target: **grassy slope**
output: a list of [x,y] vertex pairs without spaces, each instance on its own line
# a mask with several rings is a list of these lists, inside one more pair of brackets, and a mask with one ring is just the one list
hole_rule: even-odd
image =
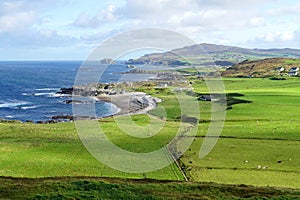
[[245,61],[231,67],[224,72],[222,72],[222,75],[226,77],[236,77],[241,76],[246,77],[244,76],[259,77],[263,77],[278,76],[278,72],[274,70],[279,67],[284,67],[285,69],[284,73],[282,73],[282,75],[287,74],[291,67],[299,67],[299,59],[276,58],[275,58],[267,58],[267,59],[251,61]]
[[118,179],[96,178],[65,178],[31,179],[22,179],[0,178],[0,199],[86,199],[247,199],[250,197],[253,199],[297,199],[300,194],[299,190],[284,189],[264,188],[251,187],[243,185],[224,185],[209,183],[190,183],[163,181],[157,181],[145,179],[143,180],[126,180]]
[[[291,79],[284,81],[273,81],[266,79],[227,79],[223,79],[226,87],[226,92],[238,92],[246,95],[240,98],[253,101],[253,104],[242,104],[234,105],[232,110],[228,110],[226,121],[221,137],[213,150],[206,158],[199,160],[198,155],[203,138],[198,138],[192,146],[191,150],[186,153],[181,160],[185,164],[191,179],[198,181],[210,181],[224,183],[240,183],[253,185],[289,187],[300,188],[300,184],[299,180],[300,174],[300,160],[298,156],[300,153],[300,109],[299,105],[300,95],[300,79]],[[200,123],[199,137],[205,135],[209,123]],[[205,91],[205,86],[201,83],[194,86],[198,92]],[[267,170],[257,169],[257,165],[267,166]],[[202,108],[209,107],[208,102],[201,102]],[[208,120],[210,116],[203,114],[204,119]]]

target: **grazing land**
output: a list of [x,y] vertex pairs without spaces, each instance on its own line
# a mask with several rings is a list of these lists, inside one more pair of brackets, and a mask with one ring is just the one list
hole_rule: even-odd
[[[300,154],[300,78],[289,78],[285,80],[274,80],[258,78],[247,79],[243,78],[224,78],[224,83],[227,94],[241,94],[234,98],[250,101],[247,103],[234,104],[226,111],[227,115],[221,136],[212,152],[203,159],[199,159],[199,152],[211,119],[211,101],[198,101],[196,95],[194,99],[199,103],[201,112],[199,118],[199,128],[197,136],[189,149],[179,160],[179,165],[191,183],[173,182],[148,181],[144,184],[142,180],[154,179],[183,181],[184,177],[176,164],[152,173],[129,174],[112,169],[98,162],[84,147],[78,137],[74,123],[40,124],[9,122],[0,122],[0,176],[7,177],[30,178],[26,179],[1,178],[0,191],[4,198],[17,198],[24,195],[29,198],[76,198],[100,197],[107,198],[117,197],[124,198],[137,198],[141,196],[151,199],[175,198],[182,199],[189,197],[213,199],[222,198],[226,199],[253,197],[262,198],[287,198],[294,199],[299,197],[300,160],[298,155]],[[156,89],[151,86],[146,86],[139,89],[163,100],[158,107],[150,112],[153,115],[131,115],[132,120],[141,127],[149,124],[151,120],[162,120],[158,117],[162,105],[168,115],[164,128],[156,135],[148,139],[133,138],[123,133],[118,126],[114,118],[105,118],[98,121],[112,142],[125,149],[137,152],[148,152],[165,146],[174,136],[174,131],[179,125],[180,111],[179,104],[172,94],[171,89]],[[209,92],[206,83],[194,77],[190,78],[195,93],[203,94]],[[83,177],[113,177],[138,179],[142,182],[131,180],[91,179]],[[292,188],[297,190],[285,189],[274,189],[266,186],[281,188]],[[218,185],[220,184],[251,185],[247,186]],[[83,192],[81,187],[94,188]],[[48,179],[34,179],[33,178],[53,177]],[[119,116],[119,120],[129,116]],[[54,177],[70,177],[56,179]]]
[[[102,164],[98,161],[88,152],[79,139],[73,123],[39,124],[1,123],[0,130],[0,136],[1,140],[0,147],[0,172],[1,176],[24,177],[31,177],[35,178],[40,177],[71,176],[88,176],[111,177],[134,178],[149,178],[175,180],[184,180],[178,168],[173,164],[166,168],[155,172],[144,174],[130,174],[121,172],[110,168]],[[138,151],[152,150],[150,148],[160,147],[172,135],[162,136],[160,143],[154,140],[146,145],[145,144],[133,145],[137,141],[123,135],[114,122],[105,121],[104,128],[109,127],[111,132],[107,134],[110,135],[110,139],[124,148],[131,149]],[[164,132],[174,126],[171,123],[166,125]],[[143,124],[144,117],[141,116],[138,121]],[[115,133],[111,136],[112,132]]]
[[297,199],[300,194],[300,190],[286,189],[277,189],[266,187],[254,187],[243,185],[229,185],[210,183],[194,183],[174,181],[162,181],[147,179],[128,179],[108,178],[86,177],[57,177],[55,178],[25,179],[15,178],[0,178],[0,199],[86,199],[145,199],[247,199],[250,197],[254,199]]
[[[299,126],[300,118],[300,109],[299,105],[300,95],[300,80],[297,78],[293,78],[283,81],[277,81],[266,79],[247,79],[227,78],[223,80],[226,88],[226,93],[239,93],[245,95],[237,98],[253,101],[252,103],[238,104],[232,106],[232,109],[228,110],[225,124],[221,136],[212,152],[205,158],[200,161],[198,157],[199,147],[202,143],[204,136],[209,124],[200,122],[199,136],[193,144],[190,150],[181,159],[191,179],[195,181],[208,181],[226,183],[241,183],[250,185],[273,186],[299,188],[300,184],[298,180],[300,176],[300,160],[297,155],[300,153],[300,130]],[[194,85],[196,92],[202,92],[205,87],[202,82]],[[201,108],[209,107],[210,102],[200,102]],[[209,121],[209,115],[202,115],[202,121]]]

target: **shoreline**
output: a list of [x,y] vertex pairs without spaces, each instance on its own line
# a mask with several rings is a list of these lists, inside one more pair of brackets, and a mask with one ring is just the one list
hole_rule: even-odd
[[[105,116],[100,116],[91,120],[98,120],[111,117],[135,114],[145,114],[156,107],[158,102],[161,102],[161,99],[154,97],[143,92],[127,92],[129,93],[110,95],[104,95],[92,96],[91,98],[104,102],[109,103],[117,108],[118,112]],[[14,120],[4,119],[0,119],[0,123],[6,122],[29,123],[40,124],[63,123],[73,122],[77,119],[89,119],[89,117],[76,117],[73,115],[60,115],[51,117],[53,118],[45,121],[37,121],[35,122],[30,120],[26,121]]]
[[94,98],[96,98],[101,101],[110,103],[117,107],[119,110],[119,112],[113,114],[108,116],[102,117],[99,119],[103,118],[115,116],[129,115],[134,114],[145,114],[156,107],[158,102],[161,102],[161,99],[153,97],[143,92],[130,92],[128,93],[112,95],[99,95]]

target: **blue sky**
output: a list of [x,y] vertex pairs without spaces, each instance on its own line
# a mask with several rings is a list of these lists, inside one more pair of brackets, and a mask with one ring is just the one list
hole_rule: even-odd
[[0,60],[81,60],[86,58],[92,50],[104,40],[112,36],[129,30],[146,27],[157,28],[166,28],[185,35],[198,43],[211,43],[254,48],[300,48],[300,1],[296,0],[245,0],[241,1],[225,0],[113,0],[96,1],[92,0],[0,0]]

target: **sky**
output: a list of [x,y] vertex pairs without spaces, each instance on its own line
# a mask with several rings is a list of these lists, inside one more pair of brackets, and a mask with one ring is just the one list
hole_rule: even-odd
[[300,0],[243,0],[239,1],[231,0],[96,0],[0,0],[0,60],[83,60],[102,42],[117,34],[140,28],[147,28],[168,29],[182,34],[198,43],[208,43],[228,45],[250,48],[300,48]]

